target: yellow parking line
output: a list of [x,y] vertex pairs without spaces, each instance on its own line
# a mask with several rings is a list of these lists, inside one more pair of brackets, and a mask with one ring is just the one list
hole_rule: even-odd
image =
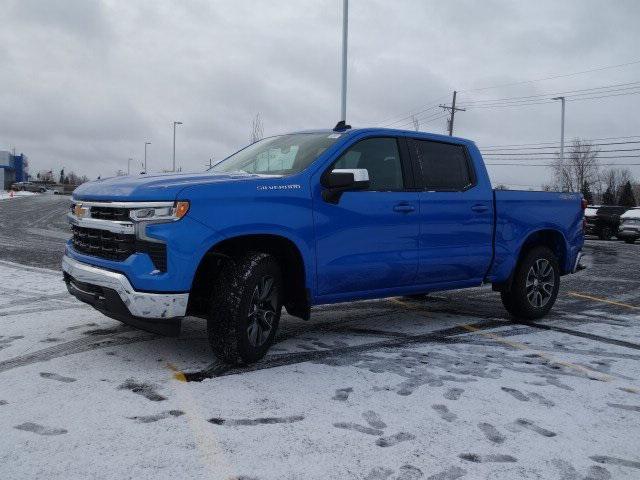
[[[592,378],[603,381],[610,381],[614,378],[607,375],[580,365],[574,364],[570,362],[560,361],[545,353],[533,349],[527,345],[519,342],[508,340],[499,335],[483,331],[481,329],[469,324],[464,324],[459,326],[470,332],[479,334],[496,341],[510,346],[513,348],[525,351],[531,351],[553,363],[567,367],[580,372]],[[401,301],[397,299],[392,299],[393,302],[407,307],[413,310],[418,310],[418,313],[423,313],[420,308],[419,310],[413,306]]]
[[596,301],[610,304],[625,307],[631,309],[635,309],[640,310],[640,307],[620,302],[605,299],[588,295],[583,294],[575,292],[569,292],[568,295],[575,297],[588,299]]
[[187,381],[185,374],[171,363],[167,363],[167,367],[172,371],[174,372],[173,374],[173,378],[181,382],[186,383]]
[[607,381],[611,381],[612,377],[601,374],[601,373],[583,366],[569,362],[558,360],[551,356],[539,351],[531,349],[530,347],[522,343],[507,340],[498,335],[487,332],[484,332],[477,328],[470,325],[462,325],[462,327],[469,331],[479,334],[492,339],[498,342],[503,343],[521,350],[530,350],[537,354],[538,356],[556,364],[561,365],[579,371],[592,377],[596,376],[598,380]]
[[389,300],[394,303],[398,304],[412,310],[416,310],[423,314],[423,315],[428,316],[430,315],[430,312],[425,311],[421,308],[402,301],[396,298],[390,298]]

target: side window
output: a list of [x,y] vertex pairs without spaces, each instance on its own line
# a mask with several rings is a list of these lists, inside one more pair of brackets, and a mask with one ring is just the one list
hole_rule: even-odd
[[337,160],[331,169],[348,169],[359,168],[368,170],[370,185],[369,191],[395,191],[404,189],[402,166],[396,138],[370,138],[361,141],[351,147]]
[[413,143],[419,160],[425,187],[432,190],[441,190],[460,191],[472,186],[474,179],[465,151],[464,146],[437,142],[413,139]]

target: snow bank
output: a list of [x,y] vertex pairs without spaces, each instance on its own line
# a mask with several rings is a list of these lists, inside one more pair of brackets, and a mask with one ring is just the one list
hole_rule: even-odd
[[[13,192],[13,194],[14,198],[19,197],[38,195],[37,193],[25,191],[20,191],[16,192]],[[2,190],[0,190],[0,200],[4,200],[11,199],[11,197],[10,192]]]

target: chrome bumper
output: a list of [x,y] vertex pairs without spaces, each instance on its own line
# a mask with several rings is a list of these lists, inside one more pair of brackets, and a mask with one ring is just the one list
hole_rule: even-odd
[[[148,293],[135,291],[125,275],[91,266],[73,259],[65,255],[62,260],[62,270],[68,274],[72,279],[78,282],[114,290],[119,296],[133,317],[149,319],[166,319],[185,316],[189,297],[189,293]],[[82,288],[74,284],[74,288],[83,293]]]

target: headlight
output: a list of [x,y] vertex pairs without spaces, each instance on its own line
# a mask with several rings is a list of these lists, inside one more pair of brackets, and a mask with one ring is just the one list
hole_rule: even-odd
[[129,215],[132,220],[146,222],[156,222],[175,221],[180,219],[185,216],[189,209],[189,202],[185,201],[178,201],[173,206],[153,207],[148,207],[130,210]]

